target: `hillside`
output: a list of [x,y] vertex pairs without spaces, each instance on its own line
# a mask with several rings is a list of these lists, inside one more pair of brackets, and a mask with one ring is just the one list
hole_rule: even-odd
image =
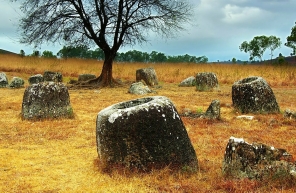
[[0,49],[0,54],[16,54],[17,56],[17,54],[6,50]]

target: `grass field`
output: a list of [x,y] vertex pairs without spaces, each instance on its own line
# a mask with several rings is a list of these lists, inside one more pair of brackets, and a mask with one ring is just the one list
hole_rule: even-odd
[[[235,119],[239,113],[232,108],[231,89],[233,82],[252,75],[261,76],[271,85],[282,112],[286,109],[296,110],[296,66],[271,66],[192,64],[146,64],[114,63],[114,77],[130,82],[135,80],[135,73],[137,69],[151,66],[155,69],[162,88],[149,95],[160,95],[169,97],[174,103],[180,113],[185,107],[195,111],[201,110],[205,111],[213,99],[218,99],[221,103],[221,121],[213,121],[182,117],[188,133],[197,155],[200,167],[198,173],[187,173],[183,171],[174,172],[166,168],[162,170],[155,170],[149,173],[132,173],[126,170],[116,170],[106,173],[100,169],[96,146],[95,134],[97,113],[104,108],[115,103],[141,97],[127,93],[128,85],[116,88],[105,88],[93,90],[69,90],[71,103],[75,114],[75,119],[67,119],[36,121],[23,121],[20,116],[24,88],[20,89],[0,88],[0,192],[124,192],[224,192],[296,192],[296,182],[291,182],[281,178],[275,178],[268,181],[262,181],[229,179],[222,176],[221,169],[225,148],[230,136],[242,137],[249,142],[260,142],[279,148],[283,148],[296,157],[296,121],[283,118],[283,114],[256,115],[253,121]],[[30,76],[38,73],[43,74],[44,70],[60,71],[64,76],[64,82],[77,78],[78,74],[87,73],[99,75],[102,65],[101,61],[72,59],[65,60],[45,59],[27,57],[23,58],[11,55],[0,55],[0,72],[5,72],[10,80],[14,76],[19,76],[27,80]],[[197,92],[194,87],[188,88],[176,86],[184,79],[194,75],[199,72],[213,72],[217,74],[221,90],[213,92]]]

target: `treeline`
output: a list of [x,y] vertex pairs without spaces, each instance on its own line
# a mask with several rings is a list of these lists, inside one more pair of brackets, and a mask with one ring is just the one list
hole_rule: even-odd
[[[115,61],[120,62],[133,62],[156,63],[165,63],[163,62],[172,63],[208,63],[208,58],[205,56],[195,57],[197,56],[191,56],[187,54],[183,55],[173,56],[168,56],[161,52],[153,51],[151,53],[143,52],[135,50],[124,52],[118,52],[116,56]],[[41,54],[39,51],[34,51],[31,56],[39,56],[49,58],[57,57],[66,59],[67,58],[74,58],[91,59],[104,60],[104,55],[103,51],[99,48],[92,50],[85,46],[65,46],[60,50],[58,52],[56,56],[50,51],[45,51]],[[24,54],[21,49],[21,55],[25,55]]]

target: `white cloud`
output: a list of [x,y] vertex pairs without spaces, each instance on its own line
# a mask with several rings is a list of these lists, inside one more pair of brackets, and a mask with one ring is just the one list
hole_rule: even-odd
[[264,18],[269,14],[265,11],[257,7],[241,7],[234,5],[228,4],[224,6],[223,10],[224,16],[222,19],[223,22],[231,24],[251,24],[255,22],[258,22]]

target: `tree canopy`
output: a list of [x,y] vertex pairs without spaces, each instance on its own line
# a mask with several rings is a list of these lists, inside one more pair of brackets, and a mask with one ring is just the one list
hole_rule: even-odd
[[255,36],[250,42],[244,41],[239,47],[240,50],[242,51],[250,54],[250,60],[253,61],[254,61],[256,57],[262,61],[262,57],[266,49],[270,49],[270,53],[271,57],[272,60],[273,52],[275,49],[280,47],[281,43],[280,38],[278,38],[275,36],[267,36],[263,35],[261,36]]
[[45,42],[59,42],[71,46],[96,44],[99,48],[103,50],[105,59],[101,74],[95,83],[102,85],[111,85],[114,81],[112,74],[112,64],[118,50],[121,46],[145,43],[149,40],[150,31],[165,37],[172,37],[178,32],[183,29],[182,25],[190,21],[192,14],[193,6],[186,0],[95,0],[22,0],[18,0],[23,2],[21,8],[25,16],[21,19],[20,26],[22,33],[22,43],[40,45]]
[[286,46],[292,49],[291,55],[296,55],[296,23],[295,21],[295,25],[293,28],[292,26],[291,33],[287,38],[287,42],[285,43],[285,47]]

